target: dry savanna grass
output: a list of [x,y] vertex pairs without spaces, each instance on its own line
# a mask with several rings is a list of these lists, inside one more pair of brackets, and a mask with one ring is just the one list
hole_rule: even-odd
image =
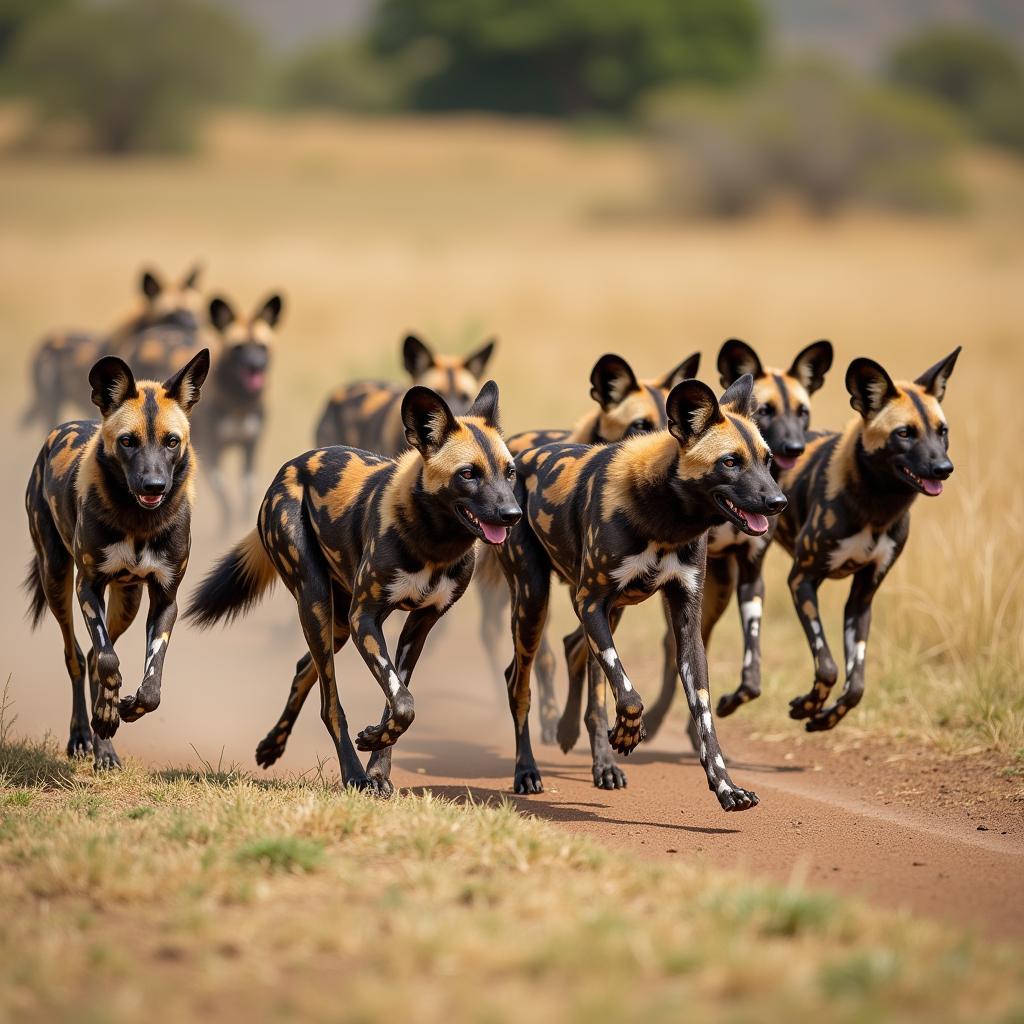
[[[207,284],[250,305],[265,291],[282,287],[289,303],[272,389],[273,417],[263,459],[263,475],[308,445],[317,406],[331,385],[356,375],[397,373],[397,339],[411,327],[456,350],[495,332],[501,341],[492,369],[500,384],[508,429],[569,424],[590,407],[586,376],[602,351],[621,351],[644,376],[663,371],[694,349],[704,351],[703,378],[714,381],[713,356],[726,336],[748,339],[770,363],[788,360],[806,341],[827,335],[837,346],[837,365],[816,402],[815,426],[839,427],[850,414],[842,371],[856,354],[880,358],[899,378],[915,375],[960,343],[965,347],[947,398],[956,473],[941,499],[917,501],[909,547],[877,599],[865,701],[834,735],[842,740],[867,729],[958,750],[993,749],[1012,760],[1024,749],[1024,566],[1020,381],[1024,368],[1020,331],[1024,318],[1024,177],[1019,166],[981,153],[965,159],[975,204],[965,217],[943,220],[884,218],[861,211],[821,224],[782,210],[742,223],[667,223],[651,216],[610,218],[601,211],[649,208],[655,173],[636,139],[578,137],[548,126],[473,119],[370,122],[226,115],[210,123],[205,154],[195,159],[101,160],[0,155],[0,190],[6,199],[0,243],[0,315],[9,370],[0,381],[9,424],[23,400],[23,365],[35,340],[47,326],[108,324],[125,305],[130,280],[144,259],[176,271],[198,256],[208,263]],[[784,703],[810,683],[810,659],[785,592],[783,557],[771,556],[764,640],[767,698],[741,712],[760,728],[788,728]],[[645,696],[655,689],[658,611],[652,607],[631,612],[620,635],[622,649]],[[712,645],[713,686],[732,686],[739,667],[739,632],[731,614]],[[845,584],[829,584],[823,598],[833,648],[841,649],[840,612]],[[569,625],[565,601],[555,598],[557,625]],[[16,465],[28,465],[31,438]]]
[[537,1022],[581,1022],[600,1019],[670,1023],[686,1017],[765,1021],[1018,1021],[1023,1019],[1024,963],[1020,951],[801,888],[772,886],[690,865],[635,863],[518,812],[508,803],[485,806],[407,794],[385,804],[313,779],[266,783],[224,766],[150,772],[133,762],[122,772],[96,775],[86,766],[70,766],[54,745],[22,742],[7,735],[0,751],[0,1018],[10,1021],[160,1022],[192,1019],[360,1022],[382,1020],[517,1022],[525,1005]]

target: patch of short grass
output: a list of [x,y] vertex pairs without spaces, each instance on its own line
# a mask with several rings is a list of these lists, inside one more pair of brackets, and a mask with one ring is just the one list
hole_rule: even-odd
[[95,775],[87,765],[76,766],[66,787],[31,790],[31,798],[0,805],[0,1020],[170,1021],[210,1015],[228,1021],[275,1019],[357,1022],[395,1016],[424,1022],[481,1021],[591,1022],[600,1018],[666,1024],[694,1014],[739,1020],[1004,1020],[1024,1010],[1024,961],[1018,950],[994,946],[937,925],[883,912],[798,886],[771,886],[696,865],[635,863],[504,804],[488,805],[403,795],[385,803],[311,781],[258,783],[242,772],[147,772],[130,761],[124,771]]

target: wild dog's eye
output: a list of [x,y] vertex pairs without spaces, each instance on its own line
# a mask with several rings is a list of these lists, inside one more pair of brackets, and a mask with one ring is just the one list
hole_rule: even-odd
[[135,446],[136,442],[134,435],[130,434],[123,434],[117,439],[120,446],[124,448],[129,449]]
[[758,407],[756,415],[766,417],[773,416],[775,411],[773,405],[766,403]]
[[506,478],[511,481],[516,477],[516,470],[514,465],[510,465],[506,470]]
[[165,442],[166,447],[173,450],[177,448],[181,442],[181,439],[175,435],[169,435]]
[[896,428],[895,435],[901,439],[908,439],[911,435],[911,431],[909,427]]
[[798,416],[804,418],[809,417],[809,408],[805,405],[801,404],[797,410]]
[[738,462],[734,455],[728,455],[720,459],[720,464],[726,468],[734,468]]
[[943,423],[938,426],[937,432],[940,437],[945,437],[948,433],[948,429],[947,425]]
[[475,479],[476,475],[476,470],[471,467],[466,467],[459,471],[459,476],[463,479],[469,481]]
[[651,428],[651,422],[645,418],[641,418],[633,421],[630,426],[630,430],[649,432]]

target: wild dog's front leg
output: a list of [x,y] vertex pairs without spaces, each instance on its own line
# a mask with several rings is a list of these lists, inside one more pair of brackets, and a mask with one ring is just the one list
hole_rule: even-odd
[[811,649],[815,672],[815,680],[811,690],[806,694],[793,699],[790,703],[790,717],[798,720],[816,716],[824,705],[838,677],[838,669],[833,659],[824,635],[819,613],[817,591],[823,579],[804,574],[806,570],[795,564],[789,576],[789,585],[796,610]]
[[568,753],[575,745],[579,737],[583,700],[583,694],[586,677],[589,649],[582,627],[578,627],[573,633],[567,635],[562,639],[569,679],[566,702],[556,730],[558,744],[564,753]]
[[743,634],[744,651],[740,685],[736,690],[721,697],[717,706],[717,715],[724,717],[730,715],[743,704],[758,698],[761,693],[761,660],[760,637],[765,588],[762,571],[766,545],[753,552],[753,544],[747,544],[743,554],[738,556],[738,575],[737,596]]
[[[585,717],[592,750],[592,771],[595,787],[606,789],[618,789],[627,787],[627,776],[616,763],[609,739],[609,733],[606,703],[607,684],[606,679],[595,656],[591,654],[587,659],[588,701]],[[621,608],[613,612],[612,628],[613,634],[621,615]]]
[[92,644],[92,654],[98,691],[94,694],[91,725],[94,733],[102,739],[110,739],[116,732],[120,721],[117,708],[121,679],[119,660],[107,631],[103,584],[79,573],[76,583],[77,594]]
[[255,487],[255,480],[254,471],[255,467],[256,445],[255,441],[250,441],[244,445],[242,455],[241,508],[243,517],[249,517],[254,509]]
[[876,574],[875,565],[869,565],[855,574],[844,612],[844,642],[846,662],[846,680],[841,694],[833,705],[820,711],[806,725],[807,731],[821,731],[831,729],[851,710],[859,703],[863,695],[866,653],[871,617],[873,598],[886,572]]
[[608,734],[609,742],[614,750],[627,756],[646,736],[643,720],[643,701],[624,671],[614,645],[607,604],[588,596],[584,601],[576,600],[577,612],[589,643],[616,697],[616,720]]
[[[427,637],[440,617],[440,613],[432,607],[415,610],[407,617],[398,641],[396,653],[396,666],[400,682],[411,688],[412,674],[418,661]],[[390,776],[392,764],[392,746],[376,748],[371,755],[366,771],[370,777],[379,779],[383,790],[393,791]],[[381,721],[382,726],[391,717],[391,708],[389,703],[384,709]]]
[[383,691],[388,703],[388,710],[380,724],[366,726],[357,736],[355,742],[358,749],[365,751],[377,750],[394,744],[412,723],[415,713],[412,694],[400,677],[389,655],[382,627],[389,606],[370,600],[368,589],[354,594],[350,622],[352,639],[364,661]]
[[131,723],[156,710],[160,703],[163,667],[173,627],[177,616],[176,583],[167,591],[154,578],[148,583],[149,609],[147,620],[147,647],[143,679],[136,693],[125,697],[119,701],[118,712],[123,721]]
[[677,636],[678,668],[691,716],[696,727],[701,764],[704,769],[709,787],[715,793],[724,811],[735,811],[749,809],[758,803],[757,795],[734,784],[729,776],[718,740],[710,707],[710,696],[706,656],[700,630],[700,590],[694,593],[677,583],[670,583],[665,589]]

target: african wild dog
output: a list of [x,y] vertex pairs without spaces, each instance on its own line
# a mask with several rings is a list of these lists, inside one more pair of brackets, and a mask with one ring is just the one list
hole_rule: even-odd
[[22,427],[34,425],[48,429],[57,424],[69,405],[77,412],[88,412],[91,407],[89,391],[85,385],[87,369],[104,354],[118,355],[130,362],[137,378],[161,377],[161,373],[140,373],[131,361],[139,335],[154,327],[167,329],[175,339],[190,338],[192,345],[189,354],[193,355],[198,322],[197,314],[200,298],[197,288],[201,267],[190,269],[179,284],[164,284],[152,270],[145,270],[140,279],[141,305],[106,336],[92,332],[77,330],[51,333],[40,344],[31,362],[31,402],[22,415]]
[[[395,458],[409,448],[400,407],[407,386],[381,381],[361,381],[339,387],[330,398],[316,426],[316,442],[317,446],[346,445]],[[416,336],[408,335],[403,342],[403,363],[414,384],[430,388],[442,397],[454,415],[465,415],[479,389],[484,372],[494,350],[495,340],[489,341],[478,350],[463,358],[436,354]]]
[[[71,421],[52,430],[35,463],[25,499],[35,552],[25,584],[31,598],[30,619],[38,626],[48,606],[63,634],[65,662],[72,684],[73,700],[68,755],[86,755],[91,748],[97,768],[121,764],[110,741],[120,721],[133,722],[159,706],[163,665],[177,612],[176,593],[187,567],[196,461],[189,442],[189,413],[197,401],[209,366],[209,353],[204,349],[167,382],[136,381],[129,367],[118,356],[99,359],[88,376],[103,421]],[[148,592],[147,649],[143,679],[136,694],[119,699],[121,677],[115,645],[138,613],[144,584]],[[74,635],[72,596],[76,592],[93,647],[85,659]],[[87,666],[92,694],[92,727],[83,683]]]
[[[390,795],[391,747],[414,720],[411,675],[430,629],[465,590],[473,573],[475,541],[501,545],[522,512],[513,495],[514,464],[498,429],[498,388],[488,381],[463,417],[455,417],[442,397],[422,386],[413,387],[402,400],[402,418],[411,450],[394,460],[343,446],[319,448],[285,464],[269,488],[260,511],[258,527],[215,566],[195,595],[187,615],[202,628],[245,612],[280,577],[295,598],[309,653],[299,661],[285,709],[276,725],[257,748],[257,762],[267,768],[283,754],[289,735],[313,682],[320,678],[321,716],[337,748],[343,784]],[[334,655],[350,637],[388,699],[381,721],[358,734],[356,746],[373,752],[366,772],[352,744],[336,686]],[[393,663],[383,635],[384,620],[395,610],[408,611]]]
[[[665,594],[677,637],[678,668],[691,712],[698,723],[701,759],[709,785],[726,811],[753,807],[757,796],[732,784],[719,747],[710,710],[707,667],[699,629],[707,528],[727,521],[756,536],[768,530],[766,514],[777,515],[787,503],[769,470],[770,453],[750,418],[753,378],[744,375],[718,399],[701,381],[685,380],[674,388],[665,402],[669,428],[600,447],[553,443],[519,455],[516,495],[525,508],[525,517],[498,551],[512,596],[513,660],[505,672],[516,737],[515,792],[540,793],[542,785],[529,739],[530,675],[546,616],[552,569],[567,585],[587,641],[577,656],[588,663],[589,698],[586,718],[592,747],[595,786],[616,786],[605,776],[618,772],[611,750],[627,754],[644,738],[642,699],[624,672],[612,636],[625,606],[643,601],[659,590]],[[611,731],[606,728],[605,678],[616,696],[616,719]]]
[[[810,396],[822,386],[833,359],[832,343],[822,339],[807,346],[798,353],[787,371],[764,368],[754,349],[740,340],[732,339],[724,343],[716,360],[722,386],[729,386],[746,373],[754,375],[754,421],[772,453],[772,476],[778,481],[780,472],[792,468],[805,449],[810,417]],[[764,559],[779,522],[774,519],[768,531],[760,537],[750,536],[729,523],[711,528],[708,539],[708,560],[702,607],[702,638],[706,649],[712,632],[736,591],[744,637],[744,650],[741,681],[736,691],[720,696],[716,712],[723,717],[761,693],[760,629],[765,588],[762,572]],[[656,735],[670,707],[676,691],[674,652],[667,646],[661,694],[644,717],[649,736]],[[697,738],[691,722],[690,736],[696,748]]]
[[[551,429],[522,432],[507,439],[508,447],[515,456],[531,448],[554,442],[581,444],[604,444],[666,428],[665,400],[672,388],[682,380],[695,377],[699,367],[700,353],[693,353],[661,377],[653,380],[638,381],[630,365],[620,356],[608,353],[598,359],[590,373],[591,395],[598,407],[583,417],[573,429]],[[507,620],[508,592],[496,555],[491,551],[483,551],[478,558],[476,576],[481,602],[481,638],[496,677],[503,678],[504,664],[501,660],[502,638]],[[536,661],[542,743],[555,743],[560,714],[555,694],[554,681],[556,661],[545,630],[542,635]],[[571,640],[566,637],[567,657],[570,663],[569,645],[583,641],[578,631]],[[666,610],[667,633],[671,629]],[[576,743],[574,736],[567,749]]]
[[240,509],[245,516],[251,514],[254,496],[254,463],[265,420],[265,388],[277,326],[283,309],[283,299],[275,293],[261,303],[250,317],[239,317],[228,302],[218,296],[210,302],[210,320],[220,339],[204,401],[193,420],[193,438],[221,509],[222,526],[225,531],[231,522],[231,506],[220,468],[221,456],[230,447],[240,447],[242,459],[242,483]]
[[[815,436],[794,467],[781,475],[780,481],[789,499],[789,507],[778,523],[777,539],[794,559],[788,579],[792,598],[812,652],[815,680],[810,692],[791,701],[790,717],[807,720],[807,731],[831,730],[863,697],[865,661],[873,597],[903,549],[909,534],[911,504],[919,493],[937,497],[954,468],[948,456],[948,428],[940,405],[960,351],[959,347],[912,382],[894,382],[879,364],[867,358],[854,359],[846,373],[846,386],[858,415],[843,432]],[[844,611],[845,684],[839,697],[829,708],[824,706],[839,675],[820,621],[817,593],[824,580],[851,576],[853,580]]]

